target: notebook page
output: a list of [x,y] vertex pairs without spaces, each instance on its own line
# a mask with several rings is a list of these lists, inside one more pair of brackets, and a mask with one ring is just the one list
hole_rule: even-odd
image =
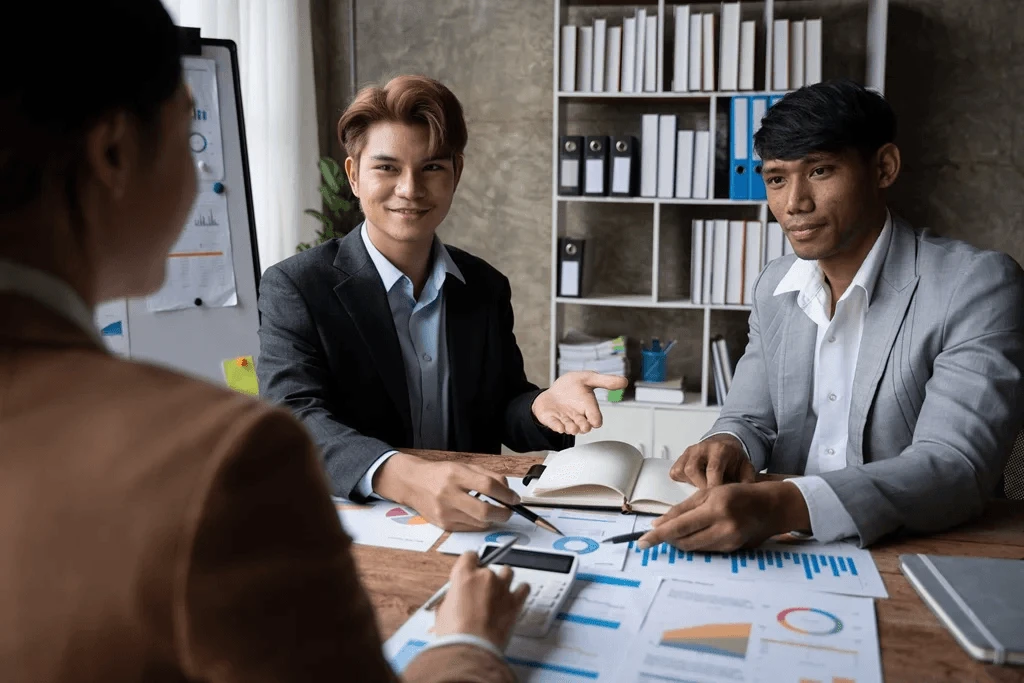
[[662,503],[670,506],[680,503],[698,490],[694,485],[672,480],[668,474],[674,461],[669,459],[649,458],[643,461],[632,495],[629,501],[632,504],[643,501]]
[[577,488],[588,493],[596,493],[591,487],[602,486],[614,490],[624,498],[628,498],[644,459],[634,447],[622,442],[600,441],[581,445],[552,454],[545,461],[546,470],[531,492],[535,496]]

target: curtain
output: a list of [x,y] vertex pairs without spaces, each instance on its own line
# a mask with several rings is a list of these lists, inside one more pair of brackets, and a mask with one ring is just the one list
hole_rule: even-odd
[[176,24],[201,28],[202,37],[231,39],[237,44],[243,105],[261,270],[295,253],[298,242],[312,240],[318,223],[302,213],[307,208],[320,209],[317,125],[309,0],[162,0]]

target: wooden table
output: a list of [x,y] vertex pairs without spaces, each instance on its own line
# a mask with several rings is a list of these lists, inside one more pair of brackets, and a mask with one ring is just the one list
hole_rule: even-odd
[[[888,600],[875,600],[884,676],[887,681],[1024,681],[1024,667],[1000,667],[981,664],[970,658],[919,598],[898,569],[898,554],[903,553],[926,553],[1024,559],[1024,502],[993,501],[981,518],[948,532],[931,536],[887,541],[870,549],[890,595]],[[455,557],[433,551],[422,553],[356,545],[355,553],[362,580],[371,594],[383,637],[388,638],[447,578]],[[452,460],[481,465],[508,476],[521,476],[539,459],[529,456],[466,455],[433,451],[418,451],[418,455],[434,460]]]

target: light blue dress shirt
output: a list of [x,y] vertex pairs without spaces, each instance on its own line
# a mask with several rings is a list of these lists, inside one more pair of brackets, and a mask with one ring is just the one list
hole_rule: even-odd
[[[465,278],[438,238],[434,239],[431,271],[418,299],[414,297],[412,281],[374,246],[364,223],[360,227],[362,240],[380,276],[386,291],[400,346],[408,387],[414,448],[444,450],[448,448],[450,412],[449,403],[450,376],[446,335],[445,303],[443,289],[446,278],[451,275],[465,283]],[[365,498],[373,495],[372,480],[377,470],[396,450],[384,453],[372,464],[357,486],[357,492]]]

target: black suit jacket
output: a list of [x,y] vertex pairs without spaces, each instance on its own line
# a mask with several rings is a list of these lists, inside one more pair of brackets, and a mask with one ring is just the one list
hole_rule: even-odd
[[[261,278],[259,304],[261,316],[259,357],[256,366],[261,396],[290,409],[304,423],[322,453],[325,468],[336,496],[359,498],[354,489],[373,462],[387,451],[413,447],[409,398],[400,346],[383,283],[362,241],[358,228],[343,238],[330,241],[289,258],[269,268]],[[530,408],[540,389],[526,380],[521,353],[514,337],[509,279],[484,261],[456,248],[445,247],[465,277],[465,284],[450,276],[444,286],[451,395],[449,399],[451,450],[499,454],[502,442],[514,451],[557,450],[571,446],[574,438],[551,431],[535,422]]]

